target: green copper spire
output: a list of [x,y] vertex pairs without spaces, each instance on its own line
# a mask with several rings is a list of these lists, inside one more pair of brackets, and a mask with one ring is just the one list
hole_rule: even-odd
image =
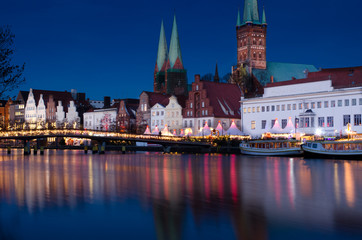
[[237,21],[236,26],[240,26],[241,24],[240,15],[240,11],[238,8]]
[[262,23],[263,25],[267,25],[265,11],[264,6],[263,8],[262,21]]
[[182,65],[182,59],[180,46],[178,33],[176,19],[176,15],[174,15],[174,19],[173,24],[171,38],[169,52],[170,67],[173,68],[178,57]]
[[259,17],[258,6],[258,2],[257,0],[253,0],[252,5],[252,17],[253,23],[260,23]]
[[251,22],[255,24],[260,24],[259,14],[258,9],[258,1],[256,0],[245,0],[244,7],[243,24],[245,24]]
[[244,7],[243,22],[243,24],[250,22],[252,22],[251,15],[251,4],[250,0],[245,0]]
[[159,72],[162,68],[164,64],[167,59],[167,45],[165,33],[163,22],[162,20],[161,25],[160,36],[159,41],[157,57],[157,61],[156,61],[158,69]]

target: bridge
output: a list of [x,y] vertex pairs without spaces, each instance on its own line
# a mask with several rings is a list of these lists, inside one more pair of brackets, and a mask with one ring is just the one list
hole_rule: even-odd
[[105,132],[85,130],[27,130],[23,131],[0,131],[0,140],[20,140],[24,141],[24,147],[27,142],[32,140],[48,138],[78,138],[94,140],[100,143],[112,141],[123,141],[142,142],[154,144],[158,144],[163,146],[165,150],[171,146],[185,146],[192,147],[190,146],[207,148],[212,147],[210,143],[204,141],[200,141],[190,140],[189,138],[174,136],[143,135],[121,133],[111,132]]

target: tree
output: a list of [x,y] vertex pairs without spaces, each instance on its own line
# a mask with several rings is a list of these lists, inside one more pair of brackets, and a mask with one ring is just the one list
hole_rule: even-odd
[[220,82],[229,83],[230,83],[231,79],[231,73],[228,73],[224,75],[220,80]]
[[208,73],[204,75],[201,77],[202,82],[203,81],[213,81],[213,74],[212,73]]
[[14,45],[13,47],[15,35],[10,30],[9,26],[0,26],[0,98],[8,97],[6,94],[13,90],[18,88],[20,84],[26,81],[23,75],[25,64],[21,65],[14,65],[12,62],[12,57],[14,53]]

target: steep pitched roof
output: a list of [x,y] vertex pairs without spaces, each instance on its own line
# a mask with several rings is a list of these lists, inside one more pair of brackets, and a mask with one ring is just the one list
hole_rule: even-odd
[[[170,43],[169,54],[170,68],[174,68],[176,64],[178,67],[179,68],[183,68],[183,65],[181,51],[180,45],[178,32],[177,28],[176,15],[174,15],[173,25],[172,30],[171,39]],[[178,64],[175,63],[178,61]]]
[[136,117],[137,107],[138,109],[139,103],[139,99],[124,99],[121,101],[124,101],[125,106],[125,110],[126,110],[130,117],[130,118],[135,119]]
[[256,24],[260,24],[258,8],[258,4],[257,0],[245,0],[244,7],[243,24],[245,24],[250,22]]
[[161,27],[159,41],[157,57],[156,66],[158,71],[161,71],[165,67],[167,59],[168,52],[167,51],[167,44],[164,27],[163,22],[162,20],[161,25]]
[[36,104],[38,104],[40,97],[41,94],[43,94],[43,98],[45,106],[48,103],[50,95],[52,95],[56,106],[58,105],[58,101],[62,101],[62,105],[64,109],[64,111],[67,111],[70,101],[74,101],[71,92],[66,92],[68,91],[63,92],[57,91],[41,90],[33,89],[34,99],[35,97]]
[[337,68],[323,69],[317,72],[310,72],[306,78],[289,80],[290,81],[276,82],[267,84],[266,87],[271,87],[284,86],[288,85],[306,83],[318,81],[328,80],[332,80],[332,86],[336,89],[362,86],[362,66],[357,67]]
[[160,105],[166,106],[168,104],[169,100],[169,97],[172,95],[160,93],[150,92],[145,91],[149,98],[149,103],[150,107],[152,107],[157,103],[162,104]]
[[238,85],[234,84],[224,83],[220,83],[205,81],[199,81],[203,83],[203,89],[206,89],[207,93],[207,97],[209,98],[210,102],[210,106],[213,106],[213,111],[214,117],[241,118],[240,111],[240,105],[241,91]]
[[268,61],[266,65],[266,69],[253,69],[253,74],[263,86],[271,82],[271,78],[273,77],[273,82],[279,82],[291,80],[292,78],[299,79],[305,78],[308,73],[314,72],[318,71],[316,67],[312,65],[306,64],[283,63],[275,62],[270,62]]

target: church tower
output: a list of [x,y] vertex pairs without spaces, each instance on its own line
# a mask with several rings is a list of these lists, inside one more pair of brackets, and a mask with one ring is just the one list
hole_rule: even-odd
[[237,57],[238,65],[243,64],[256,69],[266,69],[266,40],[267,26],[265,12],[263,7],[262,19],[260,22],[258,4],[257,0],[245,0],[244,7],[243,15],[243,19],[241,22],[240,13],[238,10],[237,22],[236,26],[237,40]]
[[164,92],[165,90],[165,83],[166,67],[168,56],[167,48],[167,44],[164,27],[162,20],[161,25],[161,27],[159,41],[157,57],[156,64],[154,72],[154,92]]
[[168,60],[166,66],[166,81],[165,85],[167,94],[182,95],[187,95],[187,72],[184,68],[182,58],[179,38],[176,19],[176,14],[174,17],[171,37],[169,51]]

